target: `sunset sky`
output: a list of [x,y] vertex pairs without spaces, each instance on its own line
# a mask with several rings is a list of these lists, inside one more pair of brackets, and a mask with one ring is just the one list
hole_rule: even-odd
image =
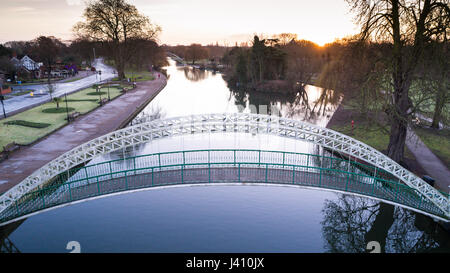
[[[160,42],[171,45],[182,44],[189,44],[195,42],[204,44],[215,43],[232,45],[236,42],[250,41],[253,34],[263,34],[269,36],[276,33],[289,32],[298,34],[299,38],[308,39],[321,45],[357,32],[350,13],[348,4],[343,0],[227,0],[221,1],[207,0],[130,0],[128,2],[135,5],[141,12],[150,17],[151,21],[161,26],[163,30],[159,38]],[[52,35],[67,41],[72,38],[72,26],[78,21],[82,20],[82,15],[85,5],[83,0],[0,0],[0,43],[13,40],[31,40],[40,35]]]

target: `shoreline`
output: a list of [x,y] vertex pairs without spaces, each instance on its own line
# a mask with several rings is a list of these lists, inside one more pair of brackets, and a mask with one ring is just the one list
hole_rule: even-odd
[[23,146],[17,151],[12,153],[9,158],[0,163],[0,192],[5,192],[20,182],[35,171],[55,158],[72,149],[90,140],[121,128],[125,126],[163,90],[167,83],[167,79],[163,74],[161,78],[150,81],[138,82],[136,88],[128,92],[82,116],[73,122],[62,127],[32,144],[28,146]]

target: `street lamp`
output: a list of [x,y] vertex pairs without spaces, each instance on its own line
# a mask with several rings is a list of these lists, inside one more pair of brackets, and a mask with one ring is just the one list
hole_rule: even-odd
[[109,82],[107,86],[108,88],[108,101],[110,101],[110,96],[109,87],[110,87],[109,84],[110,86]]
[[0,101],[2,105],[3,109],[4,118],[6,118],[6,114],[4,104],[3,100],[4,102],[4,98],[3,94],[0,93]]
[[69,114],[68,107],[68,103],[66,94],[68,93],[65,93],[65,100],[66,106],[67,120],[69,124],[70,122]]
[[98,88],[99,95],[100,101],[101,106],[102,104],[101,91],[101,86],[96,87]]

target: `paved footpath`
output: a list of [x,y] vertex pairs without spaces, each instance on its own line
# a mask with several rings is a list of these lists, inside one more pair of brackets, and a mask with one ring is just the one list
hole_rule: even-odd
[[78,118],[73,122],[69,124],[30,146],[25,146],[16,151],[6,160],[0,163],[0,193],[4,192],[19,183],[36,170],[55,158],[72,149],[90,140],[116,130],[125,125],[130,119],[133,116],[151,101],[165,86],[167,81],[165,77],[161,74],[161,78],[150,81],[137,83],[137,88],[128,92],[91,112]]
[[435,179],[435,187],[440,190],[448,193],[450,189],[450,171],[442,162],[420,139],[415,133],[412,129],[408,128],[407,134],[406,145],[414,155],[419,163],[427,173],[427,175]]

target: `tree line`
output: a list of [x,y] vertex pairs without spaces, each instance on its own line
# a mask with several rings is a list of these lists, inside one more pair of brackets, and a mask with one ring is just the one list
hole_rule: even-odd
[[361,113],[382,116],[381,120],[389,127],[390,140],[387,149],[387,155],[399,163],[403,160],[407,129],[418,113],[433,110],[432,127],[439,128],[439,122],[448,123],[448,108],[450,100],[449,83],[449,65],[450,9],[448,0],[383,0],[375,1],[347,0],[356,15],[356,19],[361,31],[358,35],[339,40],[321,47],[309,41],[299,40],[295,34],[286,33],[267,38],[255,36],[249,47],[235,47],[225,53],[222,60],[227,67],[226,78],[231,84],[240,86],[249,90],[262,91],[269,85],[273,91],[287,93],[292,92],[302,95],[306,84],[313,84],[340,92],[355,100]]
[[47,72],[50,82],[50,73],[58,59],[65,63],[74,63],[79,64],[83,61],[89,62],[100,55],[110,61],[117,71],[119,79],[125,79],[125,69],[146,70],[150,68],[158,68],[167,65],[165,50],[158,44],[158,36],[161,31],[159,26],[150,22],[149,18],[143,15],[132,5],[123,0],[98,0],[89,2],[83,14],[83,21],[76,24],[73,28],[76,38],[69,42],[64,42],[60,39],[52,36],[42,36],[30,41],[12,41],[0,46],[0,68],[9,74],[15,74],[17,68],[9,61],[13,55],[27,55],[36,61],[42,62]]

